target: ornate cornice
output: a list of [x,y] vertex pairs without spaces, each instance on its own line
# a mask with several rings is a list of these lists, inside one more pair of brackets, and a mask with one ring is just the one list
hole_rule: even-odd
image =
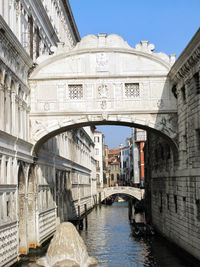
[[200,27],[199,29],[187,46],[181,54],[175,63],[172,67],[168,75],[171,79],[173,81],[176,83],[188,77],[187,77],[191,71],[191,70],[200,60]]
[[77,26],[76,25],[73,15],[69,2],[69,0],[62,0],[62,2],[65,8],[67,14],[71,29],[72,29],[76,42],[79,42],[80,41],[80,37]]
[[0,16],[0,32],[2,37],[9,45],[9,47],[12,51],[14,58],[18,57],[19,58],[23,61],[24,65],[26,65],[28,69],[29,68],[32,66],[33,62],[29,55],[26,52],[21,44],[17,38],[13,33],[1,15]]

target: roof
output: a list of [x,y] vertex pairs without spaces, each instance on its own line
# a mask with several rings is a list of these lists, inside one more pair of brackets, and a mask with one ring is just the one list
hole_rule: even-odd
[[120,149],[112,148],[114,149],[109,149],[108,154],[120,154]]

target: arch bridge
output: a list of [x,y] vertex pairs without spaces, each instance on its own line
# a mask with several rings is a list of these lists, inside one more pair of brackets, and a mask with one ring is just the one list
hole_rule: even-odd
[[154,45],[150,44],[146,41],[142,41],[133,48],[128,45],[120,36],[113,34],[108,36],[104,34],[99,34],[98,36],[90,35],[85,37],[71,50],[59,43],[57,48],[52,48],[52,55],[47,55],[39,57],[37,61],[37,66],[29,78],[29,82],[31,89],[31,106],[30,110],[31,130],[31,142],[34,144],[33,153],[37,153],[41,145],[50,138],[56,135],[76,127],[81,127],[91,125],[110,124],[130,126],[154,131],[166,137],[176,146],[176,139],[177,113],[176,100],[171,91],[171,86],[170,81],[167,75],[174,61],[174,55],[168,56],[163,53],[153,53]]
[[144,197],[144,189],[137,188],[133,187],[123,186],[115,186],[117,187],[112,187],[104,188],[102,192],[101,193],[101,201],[102,201],[111,196],[117,194],[121,194],[125,195],[130,196],[139,200],[142,200]]

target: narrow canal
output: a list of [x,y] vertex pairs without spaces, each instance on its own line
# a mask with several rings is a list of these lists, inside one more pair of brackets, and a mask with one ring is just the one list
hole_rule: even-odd
[[192,266],[190,265],[185,265],[184,261],[176,256],[173,250],[169,249],[165,242],[156,236],[152,237],[147,240],[142,238],[138,239],[132,236],[131,231],[131,226],[128,219],[128,207],[127,202],[122,202],[118,203],[116,202],[111,206],[107,206],[103,205],[93,210],[87,217],[88,223],[88,229],[83,229],[80,233],[86,244],[89,254],[97,258],[101,267],[138,267],[142,266],[159,267],[177,267]]

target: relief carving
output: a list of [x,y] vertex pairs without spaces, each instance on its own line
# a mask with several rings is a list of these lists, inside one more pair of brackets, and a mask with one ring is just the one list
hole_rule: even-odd
[[107,98],[108,96],[108,89],[107,85],[103,84],[102,85],[98,87],[98,93],[100,98]]
[[106,109],[107,108],[107,104],[106,100],[103,100],[101,103],[101,107],[102,109]]
[[104,53],[100,53],[96,55],[97,71],[108,71],[108,56]]
[[163,116],[159,118],[156,124],[156,129],[162,132],[163,132],[172,138],[172,139],[176,137],[177,133],[176,130],[176,126],[177,124],[175,115],[163,115]]

